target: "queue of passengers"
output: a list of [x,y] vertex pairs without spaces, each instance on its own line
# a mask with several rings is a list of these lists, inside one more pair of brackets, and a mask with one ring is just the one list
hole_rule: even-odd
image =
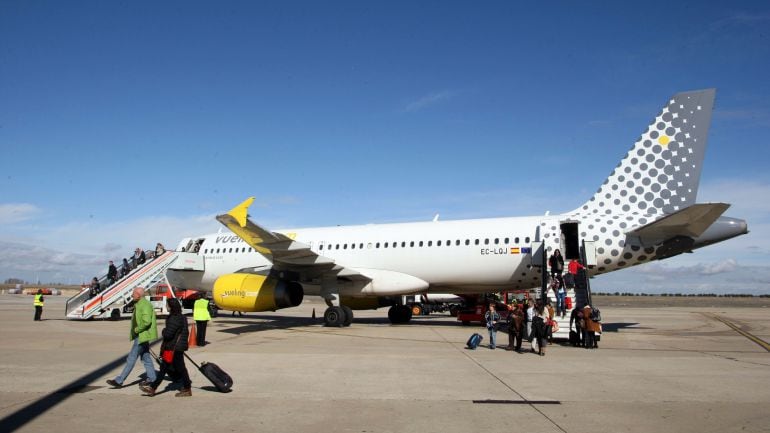
[[96,296],[103,290],[113,285],[113,284],[127,275],[133,270],[141,266],[147,262],[148,258],[151,260],[164,254],[166,250],[162,243],[157,243],[154,251],[145,252],[142,248],[137,247],[130,260],[124,257],[119,270],[111,259],[109,262],[105,283],[105,287],[102,287],[97,277],[92,278],[89,288],[89,293],[90,297]]
[[[578,278],[585,278],[584,267],[579,260],[570,260],[566,274],[564,270],[564,260],[557,248],[549,259],[550,277],[549,290],[553,290],[556,301],[556,308],[552,306],[550,300],[545,301],[528,299],[525,304],[514,301],[507,317],[506,323],[509,339],[506,349],[522,353],[522,341],[527,340],[530,344],[530,352],[545,356],[547,344],[552,343],[554,332],[558,332],[559,326],[555,318],[564,318],[570,309],[570,344],[589,349],[598,348],[598,337],[601,333],[601,314],[598,308],[594,308],[589,305],[578,305],[572,310],[571,300],[567,302],[567,288],[574,288]],[[489,349],[496,349],[496,333],[500,319],[494,303],[489,303],[489,309],[485,314],[485,319],[490,338]]]

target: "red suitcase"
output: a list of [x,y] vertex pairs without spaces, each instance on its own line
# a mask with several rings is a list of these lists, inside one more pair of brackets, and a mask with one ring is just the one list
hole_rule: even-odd
[[573,309],[572,308],[572,298],[570,297],[566,297],[565,300],[565,306],[567,310]]

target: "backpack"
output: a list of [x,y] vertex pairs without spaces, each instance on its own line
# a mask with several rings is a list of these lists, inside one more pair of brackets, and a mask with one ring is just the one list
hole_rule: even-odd
[[600,310],[597,308],[592,308],[592,313],[591,311],[590,319],[595,322],[601,322],[602,320]]

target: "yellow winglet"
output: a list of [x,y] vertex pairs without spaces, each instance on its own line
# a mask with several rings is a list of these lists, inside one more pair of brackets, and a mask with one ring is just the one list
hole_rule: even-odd
[[228,214],[234,218],[242,228],[246,226],[247,218],[248,214],[247,213],[248,209],[255,199],[255,197],[250,197],[229,211]]

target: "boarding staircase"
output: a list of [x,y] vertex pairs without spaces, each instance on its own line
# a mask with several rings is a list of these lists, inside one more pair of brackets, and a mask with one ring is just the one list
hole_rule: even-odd
[[[177,259],[179,255],[174,251],[166,251],[161,255],[152,259],[130,271],[127,275],[116,281],[111,286],[106,287],[110,282],[106,275],[99,280],[100,285],[107,288],[93,296],[88,288],[84,289],[78,294],[68,299],[65,309],[65,315],[67,319],[76,320],[82,320],[94,318],[111,318],[116,319],[127,313],[127,309],[131,304],[131,294],[136,287],[142,287],[148,289],[152,287],[165,279],[165,272]],[[122,266],[118,271],[119,276],[122,270]]]
[[[580,307],[591,304],[590,287],[589,279],[587,277],[586,273],[581,270],[575,279],[575,287],[567,289],[566,297],[571,299],[571,309],[567,310],[563,318],[555,315],[554,320],[559,324],[559,330],[553,333],[553,339],[569,339],[569,329],[571,313],[574,308]],[[547,294],[547,298],[555,309],[557,302],[556,295],[553,290],[548,290]]]
[[[592,304],[591,296],[590,283],[588,276],[584,269],[580,269],[574,279],[574,287],[567,289],[566,297],[571,299],[571,309],[567,310],[563,318],[555,315],[554,320],[559,324],[559,330],[553,333],[553,339],[569,339],[570,323],[571,312],[574,308],[581,307]],[[547,297],[550,301],[552,306],[555,308],[557,304],[556,295],[553,290],[547,290]],[[587,263],[585,241],[580,248],[581,263]],[[542,290],[537,291],[538,298],[542,295]],[[543,269],[547,269],[545,261],[543,261]],[[544,278],[551,273],[544,272]],[[547,283],[542,285],[547,288]]]

